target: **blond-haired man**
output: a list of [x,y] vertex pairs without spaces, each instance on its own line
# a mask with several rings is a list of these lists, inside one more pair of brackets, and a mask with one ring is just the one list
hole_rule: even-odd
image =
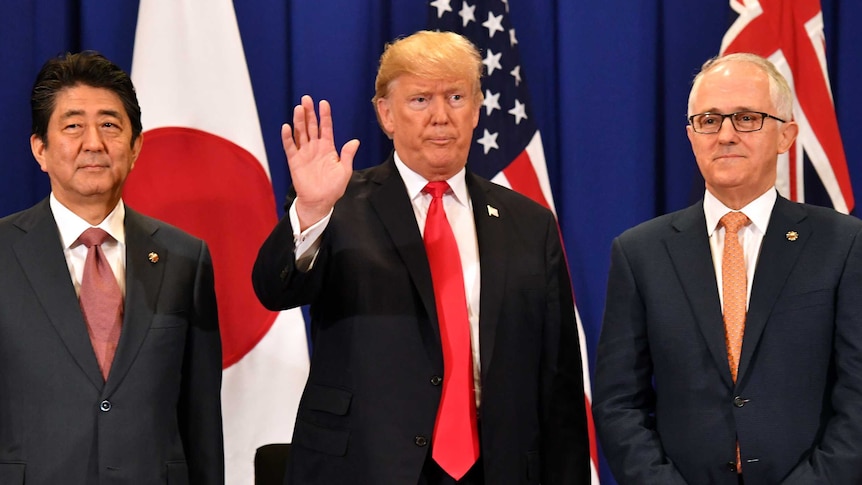
[[[272,310],[311,304],[313,349],[310,375],[300,404],[288,473],[291,483],[435,484],[452,483],[572,484],[588,482],[589,458],[579,350],[570,284],[553,214],[526,198],[472,174],[465,167],[481,104],[481,58],[472,43],[454,33],[420,32],[390,44],[381,57],[374,102],[379,122],[394,144],[394,152],[383,164],[363,171],[351,170],[359,141],[349,141],[338,154],[333,144],[329,104],[320,102],[320,121],[308,96],[294,111],[293,127],[285,125],[282,135],[296,194],[288,199],[289,211],[260,250],[253,277],[259,299]],[[445,182],[440,202],[458,246],[449,253],[459,261],[457,283],[461,304],[441,295],[434,251],[425,249],[436,204],[426,188]],[[468,417],[463,428],[470,444],[462,451],[458,440],[449,441],[446,415],[451,405]],[[448,345],[450,332],[461,332],[466,339],[466,358],[454,363]],[[458,369],[465,374],[470,398],[452,405]],[[453,327],[450,312],[463,314],[462,325]]]

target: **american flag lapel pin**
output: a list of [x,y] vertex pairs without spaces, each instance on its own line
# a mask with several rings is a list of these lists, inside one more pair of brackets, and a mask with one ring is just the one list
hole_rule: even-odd
[[497,209],[490,205],[485,206],[487,207],[488,215],[494,217],[499,217],[499,213]]

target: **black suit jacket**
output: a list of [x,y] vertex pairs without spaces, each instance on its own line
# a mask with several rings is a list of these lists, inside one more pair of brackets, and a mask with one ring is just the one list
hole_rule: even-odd
[[735,461],[737,439],[740,447],[745,485],[778,484],[862,484],[862,239],[862,221],[824,208],[794,203],[778,197],[763,241],[753,280],[737,381],[734,385],[728,367],[722,315],[702,204],[649,221],[622,234],[614,241],[605,315],[598,351],[593,410],[603,449],[619,484],[737,484],[737,476],[727,463]]
[[[416,484],[427,455],[442,387],[435,376],[443,376],[443,363],[430,271],[421,235],[402,180],[391,157],[385,164],[355,173],[344,196],[337,202],[313,268],[305,274],[295,268],[293,233],[288,216],[284,216],[262,247],[254,267],[254,288],[265,307],[275,310],[311,303],[313,349],[310,373],[299,407],[288,472],[293,484]],[[481,448],[487,484],[571,484],[588,482],[589,458],[578,338],[568,275],[553,214],[528,199],[467,172],[467,185],[474,209],[481,267],[480,338],[482,379]],[[489,215],[489,207],[497,208],[498,216]]]
[[[118,348],[106,383],[101,376],[62,250],[59,233],[47,199],[28,210],[0,219],[0,403],[0,483],[6,485],[103,484],[219,484],[224,482],[220,399],[221,359],[212,266],[205,243],[175,228],[126,208],[126,288],[124,321]],[[158,263],[149,262],[148,253],[158,253]]]

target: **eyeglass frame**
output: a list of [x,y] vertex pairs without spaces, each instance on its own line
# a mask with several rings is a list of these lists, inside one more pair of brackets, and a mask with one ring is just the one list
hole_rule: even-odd
[[[689,124],[694,132],[700,134],[716,134],[720,132],[722,128],[725,119],[730,118],[733,129],[738,133],[748,133],[760,131],[763,127],[767,118],[771,118],[785,124],[787,121],[765,112],[761,112],[750,110],[744,110],[726,114],[707,112],[695,114],[688,117]],[[762,115],[760,128],[752,130],[740,130],[736,125],[733,117],[742,113],[752,113]],[[693,122],[693,118],[705,115],[720,116],[721,120],[716,131],[712,132],[706,132],[698,131]]]

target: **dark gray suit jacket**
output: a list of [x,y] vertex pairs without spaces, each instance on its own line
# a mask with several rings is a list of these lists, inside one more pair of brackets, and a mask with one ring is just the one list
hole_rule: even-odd
[[[220,401],[221,357],[212,267],[206,244],[171,226],[126,209],[126,289],[124,322],[118,347],[107,382],[102,379],[65,260],[56,224],[47,199],[28,210],[0,219],[0,381],[0,483],[36,485],[74,484],[221,484],[224,480]],[[158,263],[148,261],[150,251],[159,254]]]
[[727,463],[735,461],[737,439],[740,447],[746,485],[778,484],[862,484],[862,221],[825,208],[794,203],[779,196],[764,237],[753,280],[737,382],[733,383],[728,367],[722,315],[702,204],[649,221],[622,234],[613,244],[606,310],[598,351],[593,410],[603,449],[619,484],[737,484],[737,476]]
[[[386,163],[354,174],[325,231],[317,261],[307,274],[296,270],[290,219],[284,216],[262,247],[253,271],[254,288],[264,305],[273,310],[311,303],[313,349],[309,379],[300,402],[288,472],[294,484],[417,484],[429,447],[442,385],[443,363],[430,270],[420,232],[402,180],[391,157]],[[480,338],[482,379],[481,450],[488,484],[588,484],[589,458],[579,345],[570,285],[555,220],[551,212],[520,195],[467,172],[467,185],[474,209],[481,267]],[[497,209],[498,218],[489,214],[489,206]]]

